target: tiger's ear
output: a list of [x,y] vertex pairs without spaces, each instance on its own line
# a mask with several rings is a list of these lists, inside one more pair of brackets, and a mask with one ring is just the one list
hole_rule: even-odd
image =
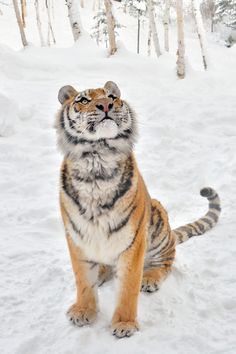
[[68,85],[67,86],[63,86],[59,91],[58,95],[58,99],[61,104],[64,104],[66,100],[68,100],[73,97],[75,97],[78,93],[72,86]]
[[111,82],[113,81],[108,81],[104,86],[104,87],[109,93],[110,94],[111,94],[119,98],[120,98],[121,94],[120,90],[116,84],[117,83]]

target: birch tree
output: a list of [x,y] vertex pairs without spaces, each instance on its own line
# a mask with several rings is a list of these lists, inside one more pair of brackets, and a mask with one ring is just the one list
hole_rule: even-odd
[[112,12],[112,7],[111,0],[104,0],[105,7],[107,19],[108,34],[109,42],[109,49],[110,55],[113,55],[117,50],[116,40],[115,35],[115,19]]
[[207,48],[206,43],[205,32],[203,24],[202,16],[200,12],[199,4],[198,0],[192,0],[192,6],[195,20],[196,24],[197,32],[200,44],[203,62],[204,68],[206,71],[207,67]]
[[45,43],[42,31],[41,21],[40,17],[39,6],[39,1],[37,0],[35,0],[34,3],[36,15],[37,26],[40,39],[41,46],[46,46],[46,43]]
[[203,0],[203,1],[201,4],[201,5],[200,9],[204,19],[206,20],[210,20],[210,24],[211,32],[215,31],[214,30],[215,19],[215,15],[217,7],[217,3],[219,3],[215,1],[217,0]]
[[[97,7],[98,9],[99,7],[100,3],[99,5],[100,1],[98,0],[94,0],[93,3],[93,11],[95,12]],[[98,3],[98,7],[97,5]]]
[[52,37],[53,42],[55,45],[56,41],[52,25],[50,9],[50,0],[45,0],[45,4],[47,12],[48,24],[48,44],[50,47],[50,37]]
[[22,21],[19,8],[18,3],[18,1],[16,0],[12,0],[13,2],[13,4],[18,25],[20,32],[22,43],[25,48],[28,44],[28,42],[27,42],[24,30]]
[[164,45],[165,51],[169,52],[169,29],[170,11],[170,0],[165,0],[165,5],[163,21],[164,29]]
[[151,43],[152,33],[150,24],[149,23],[148,37],[148,41],[147,45],[148,43],[148,48],[147,53],[149,57],[151,54]]
[[157,29],[155,20],[154,11],[153,0],[148,0],[148,1],[147,5],[149,18],[152,35],[154,46],[157,57],[159,57],[161,54],[160,46],[159,41]]
[[70,22],[75,43],[78,40],[81,34],[82,30],[79,13],[78,2],[77,0],[66,0],[66,4],[68,9],[68,15]]
[[176,4],[177,22],[177,33],[178,41],[177,60],[177,74],[179,78],[183,79],[185,76],[185,51],[184,36],[184,32],[183,13],[183,0],[176,0]]
[[26,15],[26,0],[21,0],[21,11],[22,21],[23,27],[26,27],[25,19]]

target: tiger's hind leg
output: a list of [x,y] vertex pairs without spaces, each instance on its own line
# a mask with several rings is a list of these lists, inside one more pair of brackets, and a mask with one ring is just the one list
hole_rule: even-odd
[[148,246],[147,251],[145,256],[145,260],[141,291],[150,293],[159,290],[161,284],[167,276],[171,270],[172,266],[175,256],[175,239],[171,231],[169,226],[168,217],[166,212],[162,205],[157,201],[152,199],[151,212],[151,217],[148,241]]
[[164,281],[168,274],[171,270],[171,265],[169,266],[165,266],[158,268],[151,268],[151,267],[144,270],[141,288],[141,291],[151,293],[156,291],[159,290],[161,283]]

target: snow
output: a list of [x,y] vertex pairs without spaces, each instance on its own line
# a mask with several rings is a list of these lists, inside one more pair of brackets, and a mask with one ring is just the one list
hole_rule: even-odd
[[[0,136],[0,222],[1,226],[0,281],[0,354],[88,354],[145,353],[188,354],[234,354],[236,346],[236,300],[235,296],[236,284],[235,266],[236,252],[235,223],[236,161],[235,89],[236,83],[236,47],[229,48],[210,42],[209,52],[214,60],[210,70],[206,72],[200,71],[201,61],[198,46],[190,33],[187,39],[189,58],[186,80],[177,80],[175,69],[175,56],[166,53],[159,60],[137,55],[128,51],[121,42],[116,56],[108,58],[106,50],[98,48],[86,35],[72,48],[43,48],[31,47],[25,50],[16,51],[6,47],[0,46],[0,105],[0,130],[3,120],[14,130],[10,136]],[[139,122],[139,141],[135,150],[138,163],[151,195],[159,199],[168,210],[171,226],[175,227],[194,220],[207,210],[206,200],[199,196],[200,187],[210,185],[220,193],[223,211],[219,224],[203,237],[195,238],[178,247],[174,269],[159,291],[153,295],[140,294],[139,305],[139,321],[142,329],[131,338],[117,340],[109,333],[109,323],[114,308],[115,290],[113,280],[99,289],[100,312],[96,323],[90,327],[73,328],[64,314],[75,299],[75,285],[59,210],[58,195],[59,171],[62,158],[57,149],[53,125],[59,105],[57,94],[61,86],[69,84],[81,89],[103,86],[107,80],[113,80],[119,85],[122,95],[137,111]]]
[[1,108],[0,113],[0,136],[8,136],[14,133],[14,128],[16,124],[18,116],[17,115],[17,108],[15,103],[13,99],[12,100],[8,98],[4,95],[0,93],[0,104]]

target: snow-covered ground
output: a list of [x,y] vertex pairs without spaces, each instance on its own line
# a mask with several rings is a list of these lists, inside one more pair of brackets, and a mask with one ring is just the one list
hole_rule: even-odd
[[[0,45],[0,223],[1,227],[0,268],[0,354],[114,354],[118,353],[141,354],[155,353],[166,354],[234,354],[236,349],[236,238],[235,203],[236,189],[236,90],[236,47],[229,49],[211,42],[209,52],[214,60],[208,73],[195,69],[200,67],[200,57],[194,56],[197,46],[190,34],[188,40],[188,50],[196,61],[196,68],[190,58],[186,80],[177,80],[175,73],[175,56],[165,55],[158,60],[143,57],[127,51],[121,44],[117,54],[111,59],[86,36],[73,48],[32,48],[17,52]],[[169,212],[170,222],[173,227],[189,222],[202,215],[207,209],[207,202],[199,196],[199,189],[203,186],[213,186],[221,196],[223,210],[219,224],[210,232],[202,237],[192,239],[185,244],[178,246],[174,270],[159,292],[151,295],[141,294],[139,301],[139,319],[142,329],[131,338],[117,340],[109,334],[109,323],[114,307],[114,285],[112,281],[99,289],[100,311],[97,322],[90,327],[78,328],[72,327],[64,314],[75,298],[75,286],[58,206],[58,186],[60,162],[62,158],[57,150],[53,123],[59,106],[57,95],[59,88],[68,83],[80,89],[99,87],[109,80],[117,82],[124,98],[128,100],[138,113],[140,138],[135,150],[138,163],[151,194],[163,202]],[[6,125],[6,117],[4,112],[9,112],[8,121],[12,130],[5,135],[2,130]]]

